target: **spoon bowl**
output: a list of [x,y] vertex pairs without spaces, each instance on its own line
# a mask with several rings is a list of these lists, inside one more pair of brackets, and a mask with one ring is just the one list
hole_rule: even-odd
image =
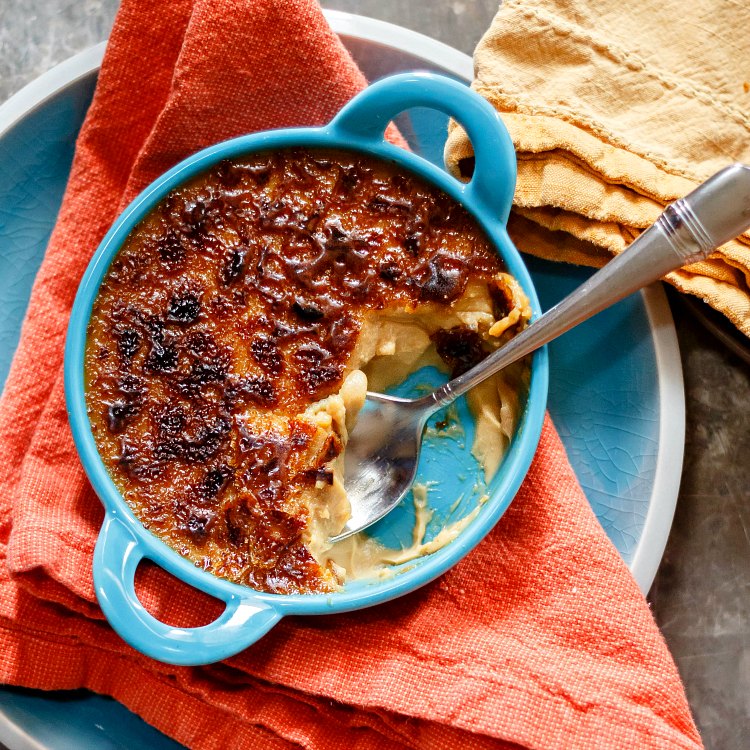
[[366,402],[351,433],[345,456],[346,489],[352,505],[352,514],[341,532],[330,541],[337,542],[380,520],[405,496],[414,482],[418,465],[424,426],[431,413],[427,399],[407,399],[368,391]]

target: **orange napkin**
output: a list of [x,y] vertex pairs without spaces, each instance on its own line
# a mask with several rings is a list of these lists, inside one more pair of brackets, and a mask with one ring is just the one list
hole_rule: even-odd
[[[205,145],[234,135],[263,128],[326,122],[365,82],[312,0],[125,0],[117,18],[93,102],[81,133],[65,201],[34,289],[20,345],[0,406],[0,681],[44,689],[85,687],[114,696],[167,734],[192,748],[505,748],[696,748],[701,746],[676,669],[636,585],[596,521],[574,477],[554,428],[547,422],[533,467],[512,507],[488,538],[461,563],[435,583],[389,604],[347,615],[287,619],[251,648],[226,663],[200,668],[177,668],[152,661],[128,648],[105,623],[95,601],[91,577],[92,548],[104,512],[83,476],[66,422],[61,369],[66,321],[80,276],[100,239],[125,202],[167,167]],[[193,626],[217,616],[216,603],[186,588],[152,566],[140,574],[139,591],[150,610],[170,623]]]

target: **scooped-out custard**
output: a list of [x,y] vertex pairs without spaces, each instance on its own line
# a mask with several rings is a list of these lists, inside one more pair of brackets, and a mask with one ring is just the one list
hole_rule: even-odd
[[[100,288],[90,320],[85,362],[87,408],[97,446],[114,483],[143,525],[196,565],[222,578],[270,593],[335,592],[348,574],[334,559],[328,539],[342,528],[350,513],[343,474],[343,458],[348,436],[368,388],[382,391],[426,364],[436,365],[454,375],[467,370],[527,323],[530,313],[527,299],[466,210],[442,192],[397,167],[351,152],[294,148],[223,163],[169,194],[137,227],[116,256]],[[474,452],[490,477],[496,469],[515,428],[522,388],[518,378],[503,376],[488,381],[468,396],[477,424]]]

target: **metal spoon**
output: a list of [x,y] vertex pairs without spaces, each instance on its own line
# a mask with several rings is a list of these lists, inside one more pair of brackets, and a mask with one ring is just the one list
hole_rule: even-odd
[[715,249],[750,228],[750,166],[735,164],[720,171],[687,196],[670,205],[652,227],[643,232],[625,251],[610,261],[576,290],[475,367],[422,398],[408,399],[368,392],[367,401],[350,436],[345,455],[345,485],[352,507],[351,517],[341,532],[330,541],[338,541],[366,528],[380,519],[396,506],[410,488],[415,478],[425,424],[431,415],[489,377],[621,299],[684,265],[704,259]]

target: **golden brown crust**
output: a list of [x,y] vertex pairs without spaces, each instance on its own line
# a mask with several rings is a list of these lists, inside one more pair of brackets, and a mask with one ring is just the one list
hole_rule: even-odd
[[[363,156],[342,152],[291,150],[223,164],[169,195],[137,228],[115,259],[101,287],[90,322],[86,359],[87,397],[94,436],[113,479],[143,524],[199,565],[220,576],[263,590],[283,593],[331,590],[332,573],[321,569],[302,541],[307,515],[301,497],[306,487],[330,480],[328,464],[342,450],[334,434],[324,446],[314,445],[311,423],[295,417],[310,404],[339,390],[365,310],[433,302],[449,304],[460,296],[470,278],[490,279],[502,265],[466,211],[444,194],[401,171]],[[482,353],[458,331],[442,342],[451,366],[466,369]]]

